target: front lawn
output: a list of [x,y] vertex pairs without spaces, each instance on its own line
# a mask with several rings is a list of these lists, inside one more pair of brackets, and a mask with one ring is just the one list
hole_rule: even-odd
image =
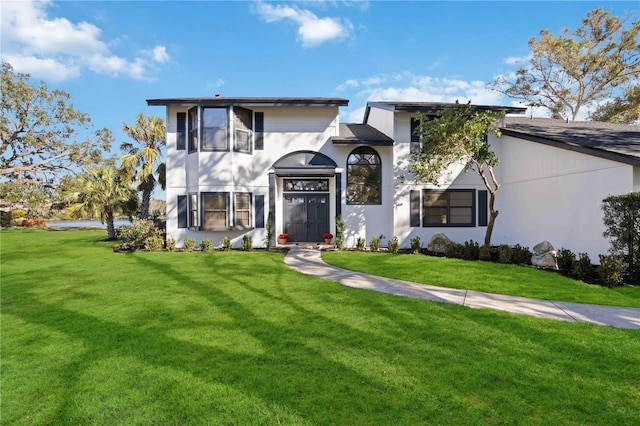
[[23,425],[73,424],[354,425],[481,424],[636,424],[640,406],[640,332],[581,323],[570,323],[394,296],[349,288],[297,273],[284,265],[282,252],[149,253],[115,254],[103,231],[2,230],[1,235],[1,380],[0,423]]
[[353,251],[324,251],[322,257],[327,263],[346,269],[397,279],[451,288],[472,290],[500,294],[569,302],[632,307],[640,307],[640,287],[628,286],[609,288],[585,283],[567,277],[555,272],[541,270],[530,266],[523,266],[477,261],[471,261],[413,254],[400,255],[380,252],[376,253]]

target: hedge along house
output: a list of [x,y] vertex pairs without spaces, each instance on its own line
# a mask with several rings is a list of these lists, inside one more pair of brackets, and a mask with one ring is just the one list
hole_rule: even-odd
[[[188,235],[197,240],[212,238],[217,246],[225,236],[231,238],[235,246],[240,246],[243,236],[250,236],[256,248],[264,245],[269,210],[274,214],[274,236],[287,232],[290,243],[320,243],[324,232],[335,234],[335,217],[341,214],[345,227],[345,247],[354,247],[359,237],[369,242],[373,236],[384,235],[383,244],[396,235],[401,247],[409,247],[412,238],[418,237],[426,244],[433,234],[443,232],[454,241],[483,241],[488,218],[487,193],[481,179],[472,173],[464,174],[464,164],[449,169],[438,186],[415,182],[409,170],[410,151],[421,148],[415,132],[417,112],[432,116],[453,104],[414,102],[371,102],[367,104],[363,123],[339,123],[339,107],[348,105],[348,100],[339,98],[215,98],[149,99],[148,105],[166,106],[167,137],[167,235],[181,246]],[[533,245],[542,240],[594,256],[607,251],[607,242],[602,238],[600,202],[607,195],[625,193],[639,186],[637,146],[629,152],[616,153],[605,143],[580,151],[575,150],[575,141],[555,141],[540,128],[516,128],[517,120],[506,118],[502,124],[503,136],[488,139],[502,162],[495,171],[502,186],[495,201],[500,212],[493,235],[492,243]],[[523,114],[524,108],[492,106],[474,106],[475,110],[503,111],[508,114]],[[582,185],[563,177],[578,174]],[[585,219],[576,221],[576,207]],[[602,133],[593,129],[588,140]],[[628,140],[629,133],[617,135]],[[589,223],[587,229],[576,226]],[[548,128],[552,121],[541,127]]]

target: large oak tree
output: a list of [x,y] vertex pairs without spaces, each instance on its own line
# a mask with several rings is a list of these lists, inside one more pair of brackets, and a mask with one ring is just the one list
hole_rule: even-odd
[[49,188],[53,187],[60,177],[70,172],[77,172],[81,167],[98,162],[109,148],[112,141],[111,134],[106,128],[93,133],[90,132],[90,119],[88,115],[75,109],[72,104],[68,93],[60,90],[50,90],[44,82],[37,84],[31,84],[29,74],[15,73],[9,63],[3,61],[1,71],[1,107],[2,113],[0,125],[0,182],[10,182]]
[[547,29],[541,30],[539,38],[532,37],[529,42],[530,52],[529,62],[519,67],[512,79],[501,75],[491,84],[493,88],[510,97],[524,101],[527,105],[547,108],[553,117],[575,120],[583,107],[593,106],[637,85],[640,78],[640,43],[638,39],[640,32],[640,20],[628,24],[600,8],[588,12],[581,25],[572,31],[564,27],[559,35],[554,35]]

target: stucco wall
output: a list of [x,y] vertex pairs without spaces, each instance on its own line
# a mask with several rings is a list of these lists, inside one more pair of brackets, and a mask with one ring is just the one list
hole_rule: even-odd
[[500,214],[497,219],[492,244],[519,244],[530,247],[544,240],[550,241],[556,249],[567,248],[576,253],[587,252],[593,262],[598,262],[598,254],[606,254],[610,245],[602,236],[603,231],[601,202],[607,196],[631,192],[634,185],[634,172],[632,166],[592,156],[506,136],[500,138],[501,162],[498,168],[498,175],[502,186],[497,198],[497,204]]

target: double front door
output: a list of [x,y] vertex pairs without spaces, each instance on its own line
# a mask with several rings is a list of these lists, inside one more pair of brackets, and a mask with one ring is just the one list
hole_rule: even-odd
[[289,236],[289,241],[294,242],[311,242],[322,241],[322,234],[330,231],[329,216],[329,194],[306,194],[296,193],[296,194],[284,194],[285,204],[284,230]]

